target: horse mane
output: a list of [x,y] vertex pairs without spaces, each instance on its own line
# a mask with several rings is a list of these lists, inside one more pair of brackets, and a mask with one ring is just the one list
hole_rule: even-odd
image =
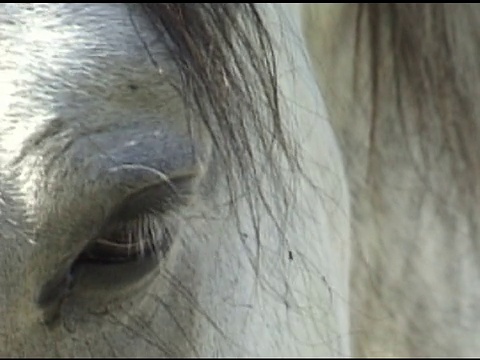
[[[451,272],[452,266],[463,261],[478,264],[479,235],[478,214],[480,155],[480,104],[477,99],[480,81],[480,28],[480,7],[475,4],[359,4],[348,8],[354,36],[352,105],[362,108],[359,118],[361,124],[369,124],[368,133],[359,135],[355,140],[365,141],[367,170],[351,171],[360,156],[350,154],[348,173],[355,173],[348,180],[358,192],[351,197],[354,210],[352,247],[358,256],[352,263],[352,299],[376,316],[389,319],[383,323],[352,312],[352,326],[367,330],[355,339],[356,352],[363,354],[385,350],[397,355],[448,353],[470,351],[461,347],[469,343],[456,337],[465,329],[463,316],[470,313],[465,304],[473,298],[462,279],[472,279],[478,268],[474,265]],[[356,136],[353,123],[343,126],[349,131],[345,146],[351,148],[357,146],[347,142]],[[457,298],[453,289],[459,289]]]
[[[265,28],[254,4],[213,4],[206,3],[186,4],[174,3],[146,3],[141,6],[159,32],[167,32],[169,39],[169,50],[178,68],[182,83],[182,95],[190,106],[194,106],[212,137],[215,146],[223,161],[231,167],[231,159],[243,174],[255,161],[250,129],[255,129],[263,152],[272,154],[272,142],[278,144],[286,152],[285,138],[279,112],[276,78],[275,58],[268,32]],[[260,110],[258,104],[264,105]]]
[[[203,3],[188,4],[184,3],[143,3],[142,8],[154,27],[162,34],[167,34],[167,46],[180,77],[179,95],[184,99],[187,109],[193,109],[189,119],[193,127],[201,121],[213,141],[215,165],[220,165],[222,174],[225,178],[230,194],[230,202],[233,206],[239,197],[246,199],[254,226],[258,232],[256,242],[259,249],[260,239],[258,208],[263,207],[278,226],[280,240],[284,236],[279,216],[286,215],[286,206],[292,196],[284,182],[285,168],[280,169],[281,159],[285,159],[288,167],[298,168],[298,163],[288,139],[280,113],[275,52],[270,35],[255,4],[251,3],[236,4],[232,3],[217,4]],[[265,178],[269,188],[276,196],[264,194]],[[231,209],[236,213],[236,206]]]
[[[378,4],[358,4],[357,19],[356,56],[360,56],[360,49],[368,43],[371,90],[371,112],[372,124],[370,136],[377,157],[383,150],[380,137],[389,135],[378,131],[381,122],[397,121],[406,140],[414,134],[419,138],[417,145],[407,141],[419,174],[426,178],[425,172],[436,171],[436,176],[451,177],[461,199],[477,198],[479,185],[476,176],[480,167],[480,122],[480,106],[476,95],[480,93],[478,87],[480,83],[480,63],[477,58],[480,51],[480,32],[478,25],[480,18],[480,7],[473,4],[408,4],[398,3]],[[448,166],[440,168],[441,159],[447,158]],[[418,149],[418,155],[413,154],[415,145]],[[354,93],[360,93],[358,88]]]

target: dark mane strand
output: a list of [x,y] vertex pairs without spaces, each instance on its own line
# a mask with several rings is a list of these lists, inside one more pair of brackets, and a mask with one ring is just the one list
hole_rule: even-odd
[[[257,215],[259,206],[264,206],[280,231],[282,220],[278,218],[279,210],[285,215],[289,198],[288,187],[284,186],[280,159],[286,159],[292,171],[299,166],[287,140],[280,116],[275,55],[270,37],[254,4],[218,4],[144,3],[142,7],[154,26],[168,35],[170,51],[180,74],[182,86],[181,93],[189,109],[194,109],[191,115],[195,122],[200,120],[211,136],[217,156],[226,177],[232,203],[239,197],[247,198],[256,233],[257,249],[260,248],[260,227]],[[261,181],[265,187],[265,180],[277,196],[266,195],[261,187]]]

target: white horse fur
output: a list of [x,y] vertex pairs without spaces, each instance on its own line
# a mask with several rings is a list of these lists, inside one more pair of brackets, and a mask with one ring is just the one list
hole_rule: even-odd
[[[387,18],[388,6],[317,4],[258,4],[237,9],[230,4],[0,4],[0,356],[389,356],[478,355],[480,348],[480,265],[476,234],[475,181],[459,181],[456,176],[472,180],[476,162],[462,155],[460,142],[443,147],[449,127],[432,127],[430,141],[414,125],[428,113],[418,109],[407,80],[394,71],[404,59],[384,44],[395,17]],[[479,10],[458,6],[440,24],[458,41],[474,41],[468,26]],[[134,261],[111,261],[90,250],[96,243],[118,251],[121,236],[140,246],[140,257]],[[477,58],[474,45],[453,48],[460,79],[478,78],[480,73],[469,72]],[[261,23],[271,44],[275,68],[260,36],[253,22]],[[191,13],[199,15],[180,26],[193,28],[187,37],[175,27]],[[415,94],[434,107],[433,97],[441,92],[426,92]],[[171,21],[159,20],[153,10],[163,8]],[[257,69],[274,69],[270,84]],[[157,247],[154,267],[145,247]],[[464,97],[473,98],[474,85],[466,84]],[[236,20],[232,34],[220,26]],[[410,51],[432,56],[427,47]],[[439,16],[423,17],[436,26]],[[467,24],[453,26],[464,14]],[[396,101],[405,87],[405,103]],[[241,16],[254,9],[260,16]],[[412,17],[425,10],[413,7]],[[277,114],[272,99],[279,102]],[[433,114],[430,121],[441,123]]]

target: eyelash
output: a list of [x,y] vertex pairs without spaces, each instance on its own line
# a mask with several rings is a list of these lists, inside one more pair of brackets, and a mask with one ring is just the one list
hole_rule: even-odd
[[80,256],[79,260],[89,262],[114,263],[140,260],[147,257],[156,256],[165,257],[172,243],[173,239],[172,232],[166,225],[162,218],[162,214],[150,213],[145,213],[136,218],[123,223],[105,231],[105,235],[94,241]]

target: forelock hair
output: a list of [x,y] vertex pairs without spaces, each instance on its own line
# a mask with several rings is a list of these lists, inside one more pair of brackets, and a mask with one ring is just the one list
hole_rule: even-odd
[[[280,212],[286,216],[288,203],[293,195],[284,181],[285,175],[299,169],[293,146],[286,133],[280,112],[275,51],[268,31],[256,6],[250,3],[236,4],[221,4],[199,3],[192,4],[170,3],[143,3],[142,8],[149,20],[158,31],[168,35],[167,47],[176,65],[181,81],[180,95],[184,98],[187,109],[193,109],[190,119],[193,123],[200,121],[207,130],[213,142],[216,160],[220,163],[228,185],[232,205],[239,196],[247,199],[253,223],[257,233],[257,249],[260,244],[259,220],[257,216],[261,208],[265,209],[273,221],[278,224],[280,243],[283,235]],[[271,187],[267,195],[262,188],[261,181]],[[280,159],[286,160],[287,168],[282,168]]]

